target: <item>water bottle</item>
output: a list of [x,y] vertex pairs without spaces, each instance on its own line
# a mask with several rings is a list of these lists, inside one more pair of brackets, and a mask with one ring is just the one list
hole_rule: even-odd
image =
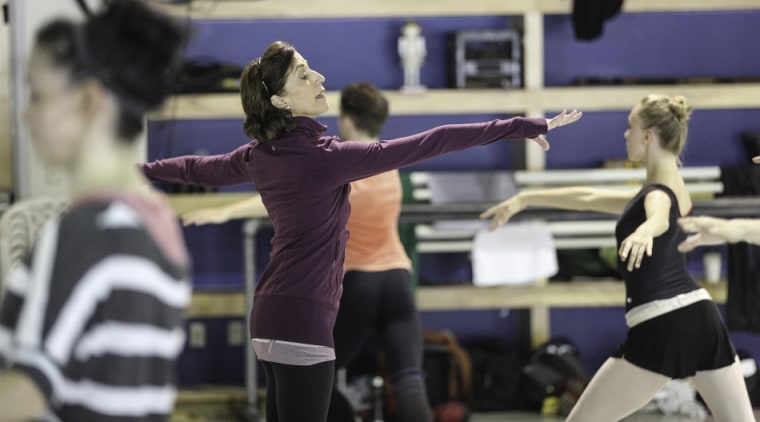
[[383,422],[383,378],[380,376],[375,376],[372,380],[373,391],[374,395],[374,415],[373,422]]

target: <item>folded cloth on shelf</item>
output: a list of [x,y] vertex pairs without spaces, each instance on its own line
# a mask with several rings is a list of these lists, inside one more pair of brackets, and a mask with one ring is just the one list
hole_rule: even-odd
[[473,270],[473,284],[477,286],[504,285],[515,285],[532,283],[540,279],[547,278],[557,273],[558,267],[555,248],[551,232],[546,224],[538,222],[522,222],[508,224],[493,232],[482,230],[477,233],[474,239],[471,255]]

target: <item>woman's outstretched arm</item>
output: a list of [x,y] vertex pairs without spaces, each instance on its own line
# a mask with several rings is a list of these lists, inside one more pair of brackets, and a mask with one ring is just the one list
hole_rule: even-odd
[[622,262],[627,262],[627,269],[629,272],[640,267],[642,261],[645,255],[652,256],[654,239],[668,230],[670,225],[669,221],[670,209],[673,204],[668,195],[664,192],[660,190],[653,190],[647,194],[644,200],[644,207],[646,215],[646,220],[636,228],[636,230],[625,238],[621,243],[618,251],[618,255]]
[[181,217],[184,225],[187,226],[191,225],[216,224],[224,223],[230,220],[244,218],[249,218],[266,216],[267,212],[262,201],[260,194],[255,193],[252,197],[218,207],[204,208],[186,212]]
[[756,245],[760,245],[760,219],[726,219],[704,216],[698,217],[686,217],[679,219],[679,224],[684,231],[688,233],[695,233],[679,245],[680,252],[687,252],[692,250],[697,247],[707,245],[714,245],[726,243],[735,243],[745,241]]
[[486,210],[480,215],[481,219],[492,218],[489,229],[494,230],[505,223],[513,216],[527,207],[534,206],[583,211],[592,211],[616,214],[621,213],[626,205],[635,195],[636,191],[623,192],[587,187],[565,187],[561,188],[529,191],[522,192]]
[[427,131],[401,138],[376,143],[340,142],[335,141],[325,144],[321,158],[324,172],[331,177],[335,183],[342,184],[384,172],[405,167],[448,153],[459,151],[505,139],[514,140],[533,139],[545,148],[549,145],[542,136],[550,130],[575,122],[583,116],[580,112],[574,111],[569,113],[565,112],[551,119],[518,117],[471,124],[455,124],[440,126]]
[[156,182],[188,184],[202,186],[212,186],[217,187],[238,185],[252,183],[249,172],[250,150],[250,144],[246,144],[226,154],[203,156],[196,156],[192,155],[175,157],[138,164],[139,168],[149,180]]

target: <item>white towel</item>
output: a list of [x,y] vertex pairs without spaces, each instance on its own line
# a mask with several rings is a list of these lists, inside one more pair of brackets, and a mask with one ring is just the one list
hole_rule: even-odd
[[558,268],[555,248],[551,233],[545,223],[535,222],[509,223],[493,232],[483,230],[478,232],[475,237],[471,254],[473,270],[473,284],[479,286],[528,284],[557,274]]

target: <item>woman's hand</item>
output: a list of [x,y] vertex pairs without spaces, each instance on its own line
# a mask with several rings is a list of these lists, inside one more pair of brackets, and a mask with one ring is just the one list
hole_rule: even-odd
[[[560,114],[550,119],[546,119],[547,123],[547,131],[576,122],[582,117],[582,112],[575,110],[569,113],[564,109]],[[544,151],[548,151],[550,149],[550,145],[544,136],[540,135],[530,139],[538,144]]]
[[684,232],[696,234],[690,236],[683,242],[678,245],[678,250],[682,252],[688,252],[699,246],[708,245],[715,245],[728,242],[735,243],[744,240],[745,229],[742,225],[732,221],[718,218],[703,216],[698,217],[684,217],[679,219],[678,222]]
[[640,227],[625,239],[621,243],[618,253],[621,260],[628,263],[627,268],[629,272],[639,268],[643,259],[645,254],[650,257],[652,256],[653,241],[654,237],[650,231]]
[[550,119],[547,119],[547,130],[550,131],[556,128],[571,124],[579,120],[582,116],[582,112],[575,110],[568,113],[567,110],[563,110],[560,114]]
[[547,151],[550,149],[550,145],[546,138],[542,135],[540,135],[534,138],[528,138],[532,141],[538,144],[542,149],[542,150]]
[[488,209],[479,215],[481,219],[493,218],[489,227],[489,231],[492,231],[496,229],[507,222],[511,217],[525,208],[525,204],[521,201],[519,193],[518,194]]

